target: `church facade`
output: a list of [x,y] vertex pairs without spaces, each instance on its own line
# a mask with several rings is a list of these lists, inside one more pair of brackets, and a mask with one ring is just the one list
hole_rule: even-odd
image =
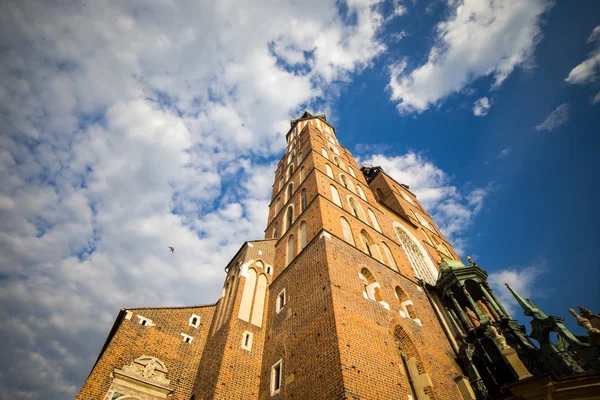
[[[600,370],[598,345],[570,333],[559,318],[546,316],[534,304],[514,293],[526,314],[534,319],[538,345],[533,344],[523,328],[508,314],[487,284],[487,273],[469,258],[465,266],[409,187],[397,182],[378,167],[359,167],[350,152],[339,144],[335,129],[323,115],[306,112],[293,122],[286,136],[288,146],[276,170],[264,239],[245,242],[227,266],[222,296],[215,304],[205,306],[125,309],[120,312],[93,368],[76,399],[90,400],[167,399],[179,400],[222,399],[389,399],[434,400],[500,398],[526,398],[515,394],[526,384],[557,370],[559,377],[587,378],[586,387],[600,388],[595,371]],[[559,343],[549,340],[550,332],[557,332]]]

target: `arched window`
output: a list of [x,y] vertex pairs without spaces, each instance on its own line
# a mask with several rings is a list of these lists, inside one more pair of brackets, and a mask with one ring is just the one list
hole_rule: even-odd
[[330,145],[329,147],[335,154],[339,155],[340,153],[338,149],[337,148],[337,147]]
[[364,292],[369,300],[378,301],[376,302],[382,301],[380,290],[380,285],[375,279],[371,272],[366,268],[362,268],[359,277],[363,283],[364,287]]
[[303,166],[301,168],[300,175],[301,183],[305,178],[305,167]]
[[404,290],[397,286],[395,289],[396,296],[400,303],[400,313],[402,317],[409,318],[415,320],[419,319],[418,318],[415,312],[413,303],[408,296]]
[[279,184],[279,189],[277,190],[281,190],[283,187],[284,181],[284,177],[282,177],[284,176],[280,177]]
[[287,179],[290,179],[293,174],[294,170],[294,168],[293,164],[289,166],[287,173]]
[[366,219],[364,212],[362,208],[356,201],[353,197],[349,196],[348,198],[348,202],[350,206],[352,215],[358,218],[362,221],[368,224],[368,222]]
[[367,201],[366,195],[365,194],[363,190],[360,186],[357,185],[358,191],[361,198],[365,201]]
[[376,191],[377,199],[383,203],[384,197],[383,191],[379,188],[377,188]]
[[354,246],[355,244],[351,228],[347,220],[343,217],[341,217],[341,223],[343,234],[344,240]]
[[332,179],[334,179],[334,177],[332,169],[329,165],[330,164],[326,164],[325,166],[326,168],[326,172],[328,176]]
[[257,278],[257,273],[253,268],[249,268],[247,274],[238,314],[238,318],[248,322],[250,319],[250,314],[254,292],[255,287]]
[[301,209],[303,212],[306,208],[307,204],[306,193],[306,189],[302,189],[301,194]]
[[323,149],[322,147],[321,152],[324,158],[325,157],[327,159],[329,159],[327,151],[326,151],[324,147]]
[[379,225],[375,215],[371,209],[367,209],[367,212],[371,221],[371,225],[378,231],[381,232],[381,229]]
[[438,272],[430,258],[427,256],[425,251],[414,236],[398,223],[393,223],[395,232],[406,254],[417,277],[422,279],[431,285],[435,285],[438,276]]
[[374,258],[380,260],[382,259],[381,254],[377,245],[370,236],[365,230],[361,230],[360,235],[361,243],[363,252],[364,252]]
[[349,180],[345,174],[340,174],[340,180],[344,187],[353,192],[354,192],[354,186],[350,180]]
[[289,265],[293,259],[295,255],[295,239],[294,235],[290,235],[288,240],[287,249],[287,260],[286,265]]
[[289,184],[287,188],[286,195],[286,202],[289,201],[293,193],[293,183],[289,183]]
[[385,254],[387,261],[387,265],[388,265],[393,269],[397,271],[398,271],[398,269],[390,249],[389,248],[386,243],[382,242],[381,244]]
[[285,222],[285,231],[290,228],[293,223],[294,219],[294,213],[293,206],[289,206],[286,211]]
[[273,230],[273,238],[278,238],[279,233],[278,224],[279,223],[275,222]]
[[407,201],[414,206],[415,206],[415,204],[414,202],[408,194],[403,191],[401,191],[401,196]]
[[307,236],[306,235],[306,222],[304,221],[302,221],[300,225],[300,232],[299,234],[300,238],[299,245],[301,251],[306,245]]
[[264,307],[267,285],[268,284],[266,274],[261,274],[258,278],[256,292],[254,297],[254,301],[252,313],[251,323],[261,328],[262,324]]
[[338,207],[342,207],[342,206],[338,191],[337,190],[334,185],[330,185],[331,194],[332,196],[332,200]]
[[350,167],[348,167],[348,170],[351,176],[355,178],[356,178],[356,176],[354,170]]
[[340,168],[344,170],[345,170],[345,166],[343,162],[336,156],[334,156],[333,159],[334,164]]

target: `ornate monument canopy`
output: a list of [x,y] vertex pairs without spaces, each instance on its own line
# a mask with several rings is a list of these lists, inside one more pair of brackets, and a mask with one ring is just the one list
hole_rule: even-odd
[[486,282],[489,275],[468,257],[467,258],[470,262],[470,266],[466,266],[459,261],[443,258],[440,264],[440,273],[436,285],[443,295],[455,284],[461,284],[468,280],[472,280],[476,282]]

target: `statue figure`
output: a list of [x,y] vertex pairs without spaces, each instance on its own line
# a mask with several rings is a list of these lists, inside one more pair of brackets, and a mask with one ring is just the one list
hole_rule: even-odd
[[153,360],[151,360],[145,367],[142,374],[143,374],[143,377],[147,379],[151,378],[155,373],[154,371],[155,371],[157,365],[155,361]]

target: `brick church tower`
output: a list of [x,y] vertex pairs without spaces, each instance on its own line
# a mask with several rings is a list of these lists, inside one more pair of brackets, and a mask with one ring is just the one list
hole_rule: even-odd
[[359,167],[350,152],[339,144],[334,127],[323,116],[306,112],[292,123],[286,136],[287,148],[276,170],[264,240],[246,241],[227,266],[222,296],[216,304],[193,307],[122,309],[93,369],[76,399],[193,399],[384,399],[441,400],[487,398],[501,392],[502,385],[531,377],[526,357],[536,350],[524,334],[524,329],[511,319],[486,284],[487,275],[477,264],[463,265],[450,244],[407,186],[395,181],[379,167]]

